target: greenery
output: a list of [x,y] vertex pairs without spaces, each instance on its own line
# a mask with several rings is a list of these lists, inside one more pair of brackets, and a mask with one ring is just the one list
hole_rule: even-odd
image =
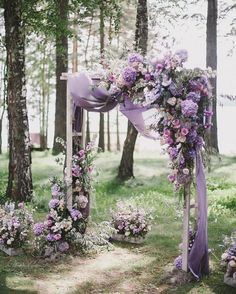
[[[235,206],[236,184],[236,157],[222,157],[220,163],[218,158],[214,158],[212,171],[208,176],[208,184],[209,206],[211,213],[209,220],[209,246],[211,250],[211,266],[213,270],[212,274],[198,283],[190,283],[177,286],[169,285],[163,278],[165,274],[165,267],[168,263],[172,263],[178,254],[178,245],[181,241],[181,233],[182,211],[178,195],[173,196],[172,185],[168,183],[167,177],[168,171],[166,158],[159,158],[157,154],[152,153],[144,154],[135,153],[135,168],[136,178],[123,184],[115,179],[116,172],[119,162],[120,154],[109,154],[109,160],[107,160],[108,154],[99,154],[96,163],[99,173],[96,179],[96,192],[92,196],[92,221],[97,222],[109,220],[111,216],[111,209],[115,208],[117,201],[121,200],[145,208],[151,208],[154,218],[152,228],[143,246],[136,246],[120,244],[115,244],[116,251],[120,247],[127,250],[129,255],[137,254],[142,256],[141,260],[129,266],[129,270],[125,270],[125,264],[120,270],[124,267],[125,274],[118,272],[118,277],[112,277],[98,284],[93,279],[81,284],[75,293],[109,293],[111,288],[117,288],[119,283],[132,280],[136,288],[136,293],[143,293],[154,287],[164,289],[162,293],[234,293],[234,289],[223,284],[223,270],[220,266],[220,258],[223,251],[222,245],[224,235],[230,235],[232,230],[236,227]],[[63,276],[75,266],[69,256],[57,261],[50,262],[33,258],[29,255],[10,258],[0,252],[0,293],[8,294],[17,289],[17,293],[37,293],[35,280],[45,279],[49,275],[60,275],[63,282]],[[33,206],[37,207],[37,219],[42,220],[46,213],[47,202],[50,198],[50,188],[49,177],[61,175],[61,166],[56,165],[55,158],[46,152],[35,153],[33,155],[33,173],[35,197]],[[7,155],[1,155],[2,168],[0,172],[0,192],[5,190],[7,175],[6,171],[7,165]],[[217,206],[226,208],[227,213],[220,214]],[[5,194],[1,192],[2,201]]]

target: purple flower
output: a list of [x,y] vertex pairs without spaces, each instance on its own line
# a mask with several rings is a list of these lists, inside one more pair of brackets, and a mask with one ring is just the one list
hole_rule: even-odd
[[85,153],[86,152],[82,149],[81,149],[78,154],[79,154],[80,157],[84,157]]
[[194,102],[191,100],[185,100],[181,102],[181,110],[183,115],[187,117],[195,116],[197,113],[198,109],[198,105]]
[[50,242],[51,242],[55,241],[54,234],[49,233],[47,236],[47,240]]
[[80,211],[76,209],[72,209],[70,212],[70,214],[73,220],[75,221],[82,218],[82,215]]
[[24,207],[24,203],[22,202],[21,201],[18,205],[19,210],[20,209],[23,209]]
[[130,55],[129,53],[128,59],[128,63],[130,64],[138,62],[138,63],[142,63],[143,61],[143,56],[137,53],[131,53]]
[[43,223],[36,223],[33,228],[33,231],[36,236],[39,236],[43,233],[44,229],[45,228]]
[[170,182],[174,182],[176,179],[176,175],[172,174],[170,174],[169,176],[168,174],[168,179]]
[[61,252],[66,252],[69,248],[69,244],[66,242],[60,242],[58,245],[58,250]]
[[170,157],[171,160],[173,160],[177,158],[179,150],[178,152],[178,149],[175,147],[171,147],[169,148],[168,149],[168,153]]
[[179,57],[181,63],[186,62],[188,58],[188,54],[187,50],[183,49],[177,51],[176,50],[175,55]]
[[51,189],[51,193],[53,198],[58,198],[61,193],[60,192],[60,186],[57,184],[53,184],[55,185],[52,185]]
[[123,79],[126,84],[127,85],[131,85],[135,82],[137,74],[135,69],[131,67],[126,67],[123,72],[122,75]]
[[189,149],[186,153],[186,159],[188,159],[193,160],[196,156],[196,151],[193,149]]
[[180,270],[182,269],[182,256],[181,255],[177,257],[174,262],[176,268]]
[[190,81],[189,84],[191,90],[196,92],[200,92],[201,95],[205,96],[209,94],[208,84],[208,80],[207,77],[203,76],[202,76],[198,78]]
[[193,92],[189,92],[186,97],[187,100],[191,100],[196,103],[198,103],[200,101],[201,97],[199,93]]
[[54,209],[59,206],[60,201],[57,199],[51,199],[49,203],[49,207],[50,209]]
[[197,135],[197,134],[196,130],[192,129],[191,129],[187,136],[187,138],[188,142],[192,144],[196,141]]

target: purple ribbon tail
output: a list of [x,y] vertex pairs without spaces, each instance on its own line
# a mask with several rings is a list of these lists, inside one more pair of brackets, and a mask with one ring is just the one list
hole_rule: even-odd
[[196,156],[196,178],[198,205],[198,211],[197,230],[194,243],[189,256],[189,268],[192,273],[195,277],[199,279],[204,275],[209,275],[209,267],[208,244],[207,220],[207,193],[205,176],[204,169],[200,152],[198,149]]

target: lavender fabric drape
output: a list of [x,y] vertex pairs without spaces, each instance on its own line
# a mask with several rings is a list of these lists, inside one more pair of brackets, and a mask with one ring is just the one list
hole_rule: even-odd
[[[195,240],[189,256],[189,268],[196,278],[200,278],[202,275],[209,274],[208,244],[207,229],[207,203],[206,184],[204,170],[202,161],[199,149],[196,154],[196,177],[198,201],[198,211],[197,230]],[[68,81],[69,90],[76,106],[82,107],[89,111],[100,112],[106,112],[114,108],[119,102],[105,89],[96,86],[96,81],[92,81],[86,74],[82,73],[75,76],[69,76]],[[153,113],[149,115],[145,116],[148,112],[156,110],[147,106],[143,106],[132,103],[127,97],[124,102],[120,106],[120,110],[132,123],[135,127],[142,135],[156,140],[159,136],[154,132],[150,132],[149,125],[157,119],[157,114]]]
[[198,203],[198,211],[197,230],[194,243],[189,256],[189,268],[194,275],[198,279],[203,275],[209,274],[209,268],[208,245],[208,241],[207,218],[207,200],[206,183],[204,169],[201,156],[199,149],[196,154],[196,179]]
[[68,78],[68,86],[75,105],[83,108],[89,111],[98,112],[106,112],[114,108],[118,103],[118,101],[114,99],[106,89],[96,86],[96,80],[91,80],[85,73],[81,73],[76,75],[70,75]]

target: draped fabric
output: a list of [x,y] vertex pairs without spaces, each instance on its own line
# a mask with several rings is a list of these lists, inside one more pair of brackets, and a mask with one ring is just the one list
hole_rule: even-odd
[[198,211],[197,230],[193,246],[190,253],[189,258],[189,268],[194,275],[198,279],[203,275],[209,274],[209,267],[208,246],[208,242],[207,219],[207,200],[206,183],[204,169],[203,165],[200,151],[198,150],[196,154],[196,175],[197,197]]
[[[198,202],[198,211],[197,230],[195,240],[189,256],[189,268],[196,278],[200,278],[201,276],[209,273],[208,245],[207,228],[207,203],[206,184],[204,170],[199,149],[196,153],[196,178]],[[96,80],[90,79],[85,73],[79,73],[81,74],[69,76],[68,81],[69,90],[75,105],[83,108],[89,111],[100,112],[106,112],[115,108],[119,101],[115,98],[120,95],[115,96],[110,93],[106,89],[96,86]],[[140,133],[142,135],[152,139],[158,139],[158,134],[150,130],[149,126],[158,120],[158,115],[157,111],[149,106],[143,106],[132,103],[128,98],[124,98],[124,102],[120,103],[120,111],[131,121],[134,126]]]

